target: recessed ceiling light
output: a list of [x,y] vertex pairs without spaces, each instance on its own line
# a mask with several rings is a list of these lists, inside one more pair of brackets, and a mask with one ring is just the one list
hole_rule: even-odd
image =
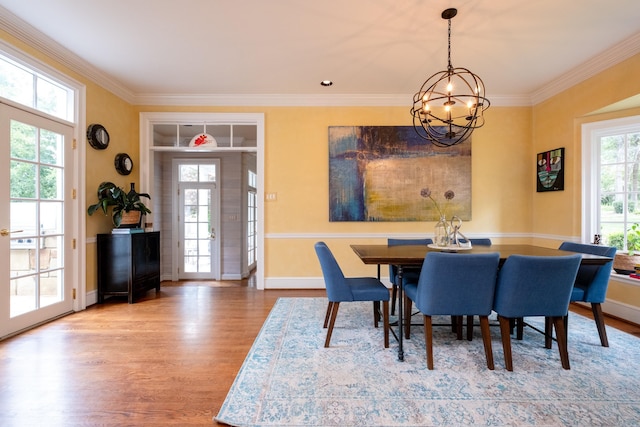
[[323,86],[327,87],[332,85],[334,83],[330,80],[324,80],[319,83]]

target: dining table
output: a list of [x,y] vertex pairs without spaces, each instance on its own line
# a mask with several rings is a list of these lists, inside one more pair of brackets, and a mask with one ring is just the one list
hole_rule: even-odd
[[[403,290],[402,281],[403,268],[421,266],[427,253],[431,251],[479,254],[484,253],[500,253],[500,267],[510,255],[541,256],[563,256],[575,254],[574,252],[526,244],[497,244],[489,246],[454,246],[440,247],[433,245],[404,245],[390,246],[386,244],[351,244],[351,248],[364,264],[373,265],[393,265],[397,267],[396,279],[398,288],[398,333],[396,337],[398,341],[398,361],[404,361],[403,338]],[[612,260],[612,258],[598,255],[579,253],[582,257],[580,265],[603,265]]]

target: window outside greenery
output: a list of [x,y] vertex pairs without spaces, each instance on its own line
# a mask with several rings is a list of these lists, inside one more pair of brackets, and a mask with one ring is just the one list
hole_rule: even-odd
[[617,133],[613,130],[611,134],[600,137],[600,164],[600,181],[599,196],[600,200],[599,221],[600,230],[605,244],[616,247],[620,250],[627,250],[630,243],[635,243],[636,233],[629,233],[634,224],[640,224],[640,124],[638,130]]

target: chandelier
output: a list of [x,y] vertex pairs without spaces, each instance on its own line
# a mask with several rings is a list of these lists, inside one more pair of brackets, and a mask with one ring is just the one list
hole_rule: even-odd
[[440,147],[448,147],[461,143],[471,136],[473,130],[484,125],[483,111],[490,107],[490,102],[485,96],[484,84],[480,78],[466,68],[454,68],[451,63],[451,19],[457,15],[457,9],[451,8],[443,11],[441,16],[448,21],[448,65],[446,70],[435,73],[425,81],[420,89],[413,97],[413,106],[411,110],[414,128],[419,136]]

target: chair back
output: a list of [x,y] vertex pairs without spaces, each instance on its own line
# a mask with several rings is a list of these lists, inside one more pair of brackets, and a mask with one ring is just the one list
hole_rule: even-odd
[[[433,240],[430,238],[418,239],[405,239],[389,238],[387,242],[388,246],[416,245],[422,245],[426,246],[433,243]],[[414,268],[408,267],[410,268],[405,268],[405,278],[404,282],[417,280],[417,277],[419,273],[419,267]],[[397,266],[393,265],[389,265],[389,279],[391,283],[396,286]],[[415,270],[415,274],[411,274],[411,270]],[[410,277],[406,276],[408,272]]]
[[346,283],[345,277],[341,269],[334,256],[328,247],[325,242],[317,242],[314,247],[320,263],[325,283],[328,300],[334,302],[353,301],[353,296],[350,288]]
[[571,292],[581,260],[581,255],[576,254],[565,256],[534,256],[512,255],[507,258],[500,270],[498,277],[493,308],[499,315],[510,318],[515,318],[527,316],[547,316],[551,317],[564,316],[568,313]]
[[429,252],[425,257],[420,274],[415,301],[416,308],[426,315],[489,315],[492,307],[499,263],[499,253],[477,254],[471,254],[436,252]]
[[472,245],[477,246],[491,246],[492,242],[490,238],[472,238],[470,239],[469,239]]
[[611,257],[612,261],[608,262],[603,265],[581,265],[578,271],[575,283],[575,288],[571,300],[595,303],[601,303],[605,301],[606,294],[613,265],[613,260],[616,253],[616,248],[607,246],[575,243],[573,242],[563,242],[559,248],[560,250]]
[[421,239],[405,239],[389,238],[387,242],[388,246],[412,245],[422,245],[426,246],[433,243],[433,240],[429,238]]

